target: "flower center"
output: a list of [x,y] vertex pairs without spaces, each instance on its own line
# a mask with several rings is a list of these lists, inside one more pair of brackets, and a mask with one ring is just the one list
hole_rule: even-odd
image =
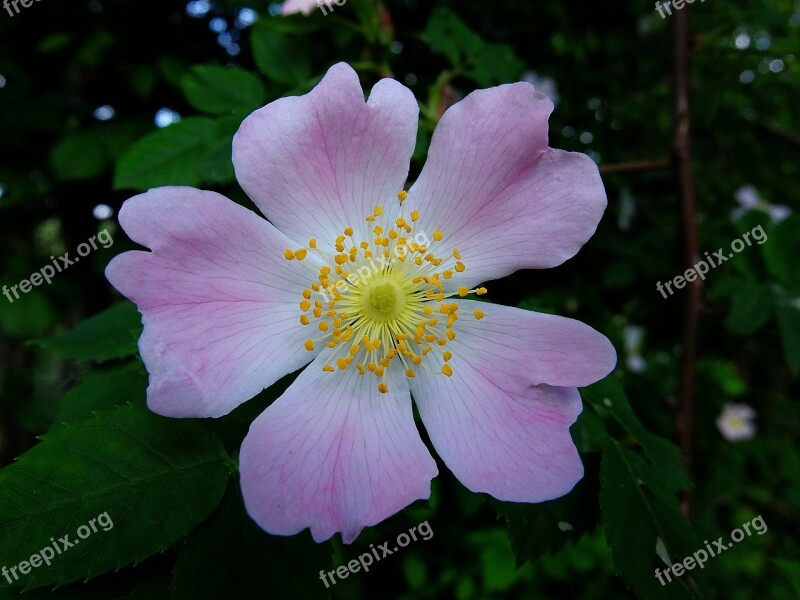
[[[309,240],[308,247],[283,252],[287,260],[297,260],[308,268],[313,278],[300,303],[300,323],[304,326],[316,326],[317,334],[306,340],[304,347],[312,352],[320,342],[335,350],[331,359],[340,371],[355,366],[362,376],[369,372],[379,378],[378,390],[385,394],[388,390],[385,374],[393,362],[401,363],[407,378],[415,378],[417,367],[431,371],[429,354],[441,354],[439,373],[450,377],[454,374],[449,362],[453,354],[445,348],[456,336],[455,325],[458,318],[459,304],[445,301],[455,296],[464,297],[470,293],[485,294],[486,288],[469,289],[460,286],[455,292],[445,292],[445,282],[467,269],[457,248],[451,248],[449,257],[438,256],[431,250],[444,241],[444,234],[439,230],[434,231],[431,240],[424,231],[414,234],[414,225],[420,217],[418,210],[411,211],[408,221],[403,215],[402,203],[408,195],[402,191],[398,196],[401,206],[400,215],[391,223],[387,223],[380,205],[364,220],[371,226],[374,237],[361,241],[354,240],[354,228],[348,227],[336,239],[333,254],[318,248],[316,238]],[[316,267],[306,260],[310,251],[316,253],[323,266]],[[332,364],[325,364],[322,371],[336,372]],[[479,320],[485,315],[476,309],[473,316]]]
[[374,285],[366,289],[362,294],[362,299],[364,311],[368,316],[376,321],[382,321],[386,322],[394,320],[401,313],[405,303],[402,289],[395,283],[390,280],[385,280],[377,279]]

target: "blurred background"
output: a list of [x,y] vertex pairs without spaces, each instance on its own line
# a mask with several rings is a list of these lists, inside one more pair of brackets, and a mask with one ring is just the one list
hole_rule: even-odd
[[[152,551],[130,556],[115,548],[114,567],[42,573],[28,598],[278,598],[418,599],[800,598],[800,422],[797,408],[800,367],[800,203],[800,3],[789,0],[696,2],[663,18],[650,2],[584,2],[348,0],[327,13],[282,15],[280,3],[225,1],[47,0],[0,10],[0,285],[13,286],[105,229],[114,241],[19,298],[0,296],[0,466],[10,465],[37,444],[37,437],[64,423],[76,424],[126,403],[143,412],[147,374],[135,353],[139,316],[108,285],[102,271],[113,255],[134,247],[115,222],[122,201],[151,186],[181,184],[213,189],[251,207],[235,180],[230,159],[230,141],[245,115],[270,101],[311,90],[331,64],[347,60],[359,73],[366,89],[388,75],[412,89],[421,105],[419,141],[410,178],[420,173],[433,129],[444,110],[474,89],[523,80],[549,95],[557,107],[550,121],[550,146],[588,154],[601,168],[610,204],[598,232],[577,257],[555,270],[519,272],[490,286],[490,301],[578,318],[611,337],[620,355],[616,373],[584,393],[587,410],[572,431],[586,463],[586,477],[568,498],[538,506],[509,505],[467,491],[442,467],[431,498],[366,531],[353,545],[311,543],[307,533],[287,540],[265,536],[244,516],[233,476],[221,501]],[[676,74],[675,28],[681,12],[689,14],[688,64],[694,206],[686,207],[674,147]],[[655,286],[686,271],[685,241],[695,237],[701,254],[718,250],[760,225],[766,237],[708,273],[702,295],[685,288],[664,299]],[[683,581],[660,586],[652,573],[668,559],[676,561],[760,515],[770,530],[748,537]],[[335,567],[427,519],[435,535],[326,590],[317,571]],[[234,456],[249,423],[292,380],[290,376],[226,419],[201,425]],[[2,510],[20,499],[19,474],[6,468],[0,475],[0,565],[26,556],[15,551],[28,532]],[[0,599],[20,592],[0,580]],[[685,402],[688,381],[694,382],[693,407]],[[698,316],[696,330],[685,327],[691,315]],[[691,487],[679,464],[690,466]]]

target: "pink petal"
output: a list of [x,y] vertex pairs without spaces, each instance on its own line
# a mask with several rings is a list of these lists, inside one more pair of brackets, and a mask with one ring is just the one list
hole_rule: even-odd
[[468,324],[472,317],[467,314],[479,303],[461,300],[456,340],[451,342],[453,377],[438,374],[442,363],[430,365],[434,373],[420,371],[410,386],[420,414],[436,450],[458,479],[471,491],[488,493],[500,500],[518,502],[539,502],[559,497],[569,492],[583,475],[583,468],[568,429],[583,409],[577,388],[553,386],[586,384],[601,378],[613,367],[615,354],[609,342],[589,327],[568,319],[484,304],[479,304],[486,315],[478,324]]
[[307,15],[311,13],[321,3],[330,6],[334,0],[322,0],[319,2],[316,0],[287,0],[283,3],[281,14],[284,16],[301,12]]
[[501,277],[523,268],[547,268],[557,266],[573,256],[593,234],[606,207],[606,195],[596,165],[585,155],[547,148],[547,121],[553,106],[549,99],[526,83],[517,83],[474,92],[446,112],[434,133],[427,163],[410,192],[410,199],[422,214],[418,227],[429,232],[439,229],[444,232],[446,251],[436,246],[438,256],[447,255],[454,246],[460,250],[468,270],[451,280],[454,285],[469,285]]
[[148,404],[153,411],[169,417],[212,417],[223,416],[288,373],[298,369],[314,357],[302,345],[308,334],[299,323],[299,301],[307,278],[297,262],[287,263],[282,252],[291,242],[264,219],[220,195],[188,188],[171,187],[152,190],[125,202],[120,213],[120,224],[134,241],[150,248],[152,252],[130,251],[113,258],[105,274],[115,288],[136,303],[143,316],[144,332],[139,342],[140,353],[149,372]]
[[[493,371],[496,376],[530,385],[546,384],[559,387],[584,387],[602,379],[614,369],[617,359],[616,350],[606,337],[582,322],[568,318],[482,302],[459,300],[459,319],[454,327],[457,332],[458,350],[452,353],[462,352],[481,363],[485,357],[491,358]],[[476,309],[480,309],[485,315],[479,322],[473,316]]]
[[239,183],[267,217],[286,234],[304,245],[311,236],[330,242],[348,226],[365,231],[364,217],[377,205],[397,204],[396,194],[403,189],[416,139],[418,108],[415,98],[409,90],[393,80],[385,79],[376,83],[366,104],[357,74],[344,62],[331,68],[317,87],[305,96],[282,98],[253,113],[244,122],[234,139],[233,158]]
[[345,543],[351,543],[364,527],[380,522],[418,499],[427,499],[430,494],[430,480],[438,474],[437,466],[422,441],[414,423],[408,386],[401,373],[389,370],[387,395],[378,393],[374,375],[360,376],[354,368],[329,374],[321,371],[327,351],[301,373],[291,387],[253,423],[241,449],[240,460],[241,484],[248,513],[264,530],[277,535],[292,535],[308,527],[318,543],[341,531]]

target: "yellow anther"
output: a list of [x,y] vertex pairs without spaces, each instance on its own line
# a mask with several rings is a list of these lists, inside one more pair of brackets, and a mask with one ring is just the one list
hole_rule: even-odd
[[448,280],[452,278],[453,277],[453,273],[451,270],[447,270],[442,273],[443,277]]
[[378,391],[382,394],[386,394],[388,391],[388,387],[386,383],[380,383],[378,386]]
[[419,219],[420,215],[420,214],[418,210],[412,210],[411,212],[411,216],[412,222],[416,222]]
[[433,314],[433,308],[428,306],[426,306],[423,310],[424,314],[429,315]]
[[309,310],[311,306],[311,302],[308,300],[302,300],[299,305],[300,309],[304,311],[308,311]]
[[451,341],[455,339],[456,337],[456,332],[452,329],[448,329],[446,332],[447,338]]
[[481,287],[476,289],[476,294],[479,295],[484,295],[486,294],[488,290],[484,287]]
[[413,369],[409,368],[405,370],[405,373],[406,377],[411,378],[415,378],[415,373]]
[[461,259],[461,255],[458,249],[456,248],[454,248],[452,254],[453,252],[453,256],[456,260],[460,260]]
[[309,351],[314,351],[315,347],[313,340],[309,339],[304,344],[305,349]]
[[329,330],[329,326],[327,322],[321,321],[318,326],[319,330],[323,332],[327,332]]
[[306,258],[307,254],[307,250],[303,248],[301,248],[295,251],[295,258],[300,261],[301,261]]
[[311,290],[309,289],[305,289],[302,294],[304,299],[310,299],[311,297]]
[[373,211],[373,215],[376,217],[381,215],[383,214],[383,210],[382,206],[379,205],[375,207]]
[[355,344],[351,347],[350,352],[350,353],[353,357],[354,356],[360,351],[360,346],[356,344]]
[[382,366],[377,366],[374,372],[376,376],[381,377],[383,376],[385,372],[385,368]]
[[306,315],[301,315],[300,318],[300,323],[305,326],[309,324],[309,317]]
[[324,266],[320,267],[320,275],[325,276],[329,275],[331,271],[330,267],[328,266]]
[[337,359],[337,367],[341,370],[346,370],[349,364],[348,360],[347,359],[342,357]]
[[347,254],[341,253],[343,254],[337,254],[335,257],[335,261],[337,265],[341,265],[347,262],[349,258]]
[[316,238],[311,238],[308,243],[309,248],[314,249],[316,249],[317,245],[317,241]]
[[414,355],[412,359],[412,363],[417,366],[421,364],[422,360],[422,357],[418,355]]
[[323,372],[335,372],[335,369],[330,365],[327,364],[323,366]]
[[442,373],[448,377],[452,377],[453,373],[453,371],[452,367],[448,364],[444,364],[442,367]]
[[285,255],[286,260],[292,260],[295,256],[294,252],[290,249],[286,249],[284,252],[284,257]]
[[460,273],[464,271],[466,267],[465,267],[464,263],[460,262],[457,262],[455,266],[455,270]]
[[477,309],[474,311],[474,315],[476,319],[476,320],[480,320],[484,318],[485,315],[483,311],[479,309]]
[[443,238],[443,234],[441,230],[435,230],[433,234],[433,237],[434,241],[441,241]]
[[349,237],[353,235],[353,228],[351,227],[346,227],[344,230],[344,234]]
[[464,297],[468,295],[469,291],[467,287],[463,286],[462,286],[458,288],[458,293],[460,297]]
[[443,353],[443,357],[445,362],[449,361],[452,357],[452,353],[450,351],[446,351]]
[[365,366],[364,368],[363,364],[358,364],[357,367],[359,374],[363,376],[365,373]]
[[400,202],[402,202],[407,198],[408,194],[406,191],[401,191],[401,192],[397,194],[397,197]]

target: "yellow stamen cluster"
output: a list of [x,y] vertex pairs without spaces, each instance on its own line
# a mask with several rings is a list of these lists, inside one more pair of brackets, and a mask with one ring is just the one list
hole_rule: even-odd
[[[386,373],[393,361],[400,362],[406,378],[415,379],[417,368],[429,369],[430,353],[441,354],[441,374],[452,378],[451,351],[444,349],[457,335],[454,326],[459,318],[459,304],[446,301],[455,296],[464,297],[471,293],[482,295],[488,290],[482,287],[470,290],[462,286],[454,292],[445,292],[445,281],[467,269],[457,248],[450,249],[445,257],[434,253],[434,246],[443,245],[445,234],[437,229],[432,234],[432,241],[423,231],[414,235],[414,228],[421,215],[416,209],[404,217],[402,204],[408,198],[405,191],[397,195],[401,207],[393,220],[377,205],[359,231],[367,240],[357,241],[355,227],[347,226],[333,243],[335,252],[330,253],[318,248],[316,238],[309,239],[308,248],[285,249],[285,260],[301,262],[313,273],[313,279],[299,301],[300,323],[315,331],[303,344],[308,351],[314,351],[319,343],[334,350],[323,372],[343,371],[353,366],[363,375],[370,373],[379,378],[378,391],[387,393]],[[481,310],[474,310],[474,318],[480,320],[485,316]]]

